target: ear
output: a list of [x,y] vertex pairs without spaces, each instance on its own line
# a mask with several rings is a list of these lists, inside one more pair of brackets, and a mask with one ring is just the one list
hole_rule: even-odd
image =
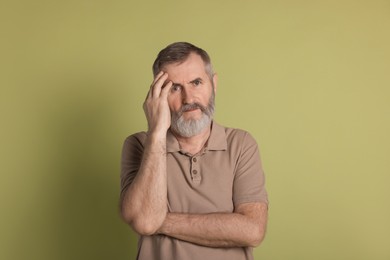
[[217,90],[218,76],[215,72],[214,74],[213,77],[212,81],[213,80],[214,92],[215,94]]

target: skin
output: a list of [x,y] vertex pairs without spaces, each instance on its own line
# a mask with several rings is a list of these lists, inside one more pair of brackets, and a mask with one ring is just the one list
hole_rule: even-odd
[[[136,232],[142,235],[162,234],[204,246],[215,247],[229,247],[256,246],[260,244],[264,237],[267,220],[267,205],[263,203],[245,203],[236,205],[233,213],[189,214],[169,213],[167,207],[166,135],[171,123],[170,111],[179,111],[182,105],[196,102],[204,106],[208,104],[212,91],[216,92],[217,78],[215,74],[211,80],[205,70],[204,64],[200,56],[191,53],[185,62],[177,64],[169,64],[163,67],[163,71],[156,75],[144,103],[144,109],[149,128],[142,162],[138,173],[134,180],[125,193],[122,203],[122,215],[125,221],[129,223]],[[183,137],[174,133],[182,149],[188,153],[197,154],[203,147],[210,135],[210,127],[206,127],[202,132],[195,136],[189,137]],[[202,113],[200,109],[184,112],[184,119],[199,119]]]
[[[163,68],[169,75],[168,80],[174,84],[168,96],[168,104],[170,111],[178,112],[183,105],[186,104],[198,103],[205,107],[207,106],[213,90],[216,93],[217,81],[217,75],[213,75],[213,85],[205,69],[203,61],[199,55],[191,54],[185,62],[178,64],[171,64],[167,65]],[[191,137],[182,137],[179,135],[174,133],[182,149],[188,153],[195,154],[202,149],[210,134],[210,127],[207,127],[198,135]],[[203,113],[199,108],[192,111],[184,112],[183,117],[186,119],[199,119]]]
[[162,72],[157,75],[152,84],[144,103],[144,109],[148,124],[149,129],[142,160],[139,171],[133,181],[124,194],[121,205],[121,211],[123,219],[138,233],[142,235],[150,235],[154,234],[164,221],[167,213],[167,195],[166,150],[166,133],[170,125],[170,112],[167,99],[170,87],[173,86],[171,82],[166,83],[164,90],[162,87],[168,76],[167,74]]

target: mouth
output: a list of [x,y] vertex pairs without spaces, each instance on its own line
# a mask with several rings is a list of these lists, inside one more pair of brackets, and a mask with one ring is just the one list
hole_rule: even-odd
[[193,103],[195,104],[187,104],[182,107],[182,111],[183,113],[192,112],[200,110],[202,110],[202,108],[199,104]]
[[192,112],[197,110],[201,110],[197,107],[193,108],[187,109],[183,112],[187,113],[185,112]]

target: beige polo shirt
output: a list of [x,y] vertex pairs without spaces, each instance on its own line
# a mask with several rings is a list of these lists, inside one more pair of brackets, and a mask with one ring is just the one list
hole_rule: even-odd
[[[235,206],[241,203],[254,202],[268,202],[264,177],[258,147],[253,137],[248,133],[242,130],[223,127],[214,122],[207,145],[199,154],[192,156],[181,151],[177,140],[169,130],[167,136],[167,161],[168,207],[170,212],[183,213],[201,213],[233,212]],[[160,259],[165,260],[175,259],[184,260],[189,259],[200,260],[213,259],[230,260],[253,259],[252,248],[246,247],[224,248],[214,248],[201,246],[162,235],[141,236],[139,240],[139,249],[137,259],[146,260]],[[144,131],[130,136],[125,140],[122,153],[121,188],[123,192],[133,180],[140,166],[143,150],[143,145],[147,136]]]

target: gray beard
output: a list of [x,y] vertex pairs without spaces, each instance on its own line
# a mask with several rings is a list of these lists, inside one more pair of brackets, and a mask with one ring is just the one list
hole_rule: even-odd
[[[185,137],[191,137],[200,134],[206,127],[210,126],[213,118],[215,103],[215,95],[213,90],[211,98],[207,107],[202,106],[198,103],[186,104],[181,107],[180,111],[171,113],[171,130],[180,136]],[[200,119],[187,119],[189,120],[184,119],[183,114],[186,110],[187,111],[195,108],[199,108],[202,112],[202,115]]]

